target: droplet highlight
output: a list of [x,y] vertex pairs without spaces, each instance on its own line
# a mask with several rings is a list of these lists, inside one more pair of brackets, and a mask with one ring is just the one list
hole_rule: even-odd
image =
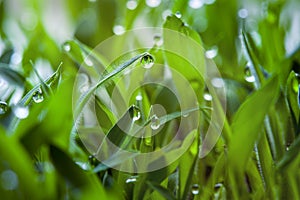
[[211,94],[207,93],[206,92],[203,96],[204,100],[208,101],[212,101],[212,98]]
[[68,52],[71,51],[71,46],[68,42],[64,44],[63,47],[64,51]]
[[192,194],[196,195],[199,194],[199,185],[197,184],[193,184],[192,187]]
[[175,14],[175,15],[177,18],[181,18],[182,16],[182,15],[178,10]]
[[137,181],[137,178],[134,177],[126,179],[125,183],[132,183]]

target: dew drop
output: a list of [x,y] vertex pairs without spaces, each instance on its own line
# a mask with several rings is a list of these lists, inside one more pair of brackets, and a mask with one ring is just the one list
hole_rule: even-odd
[[199,194],[199,185],[197,184],[193,184],[192,187],[192,194],[196,195]]
[[248,82],[252,82],[250,83],[255,82],[255,77],[252,75],[249,67],[246,67],[245,70],[245,80]]
[[134,10],[137,6],[137,2],[134,0],[130,0],[126,3],[126,7],[130,10]]
[[20,119],[24,119],[28,117],[29,113],[29,108],[24,106],[16,105],[18,106],[13,107],[13,111],[16,117]]
[[194,9],[198,9],[202,7],[204,3],[202,0],[189,0],[189,7],[193,8]]
[[132,120],[135,121],[139,120],[141,117],[141,112],[140,111],[137,107],[133,107],[133,111]]
[[212,85],[217,88],[223,88],[224,86],[224,82],[222,78],[213,78],[211,81]]
[[92,67],[93,65],[93,63],[91,59],[87,58],[84,60],[84,62],[87,66]]
[[8,106],[6,102],[2,101],[0,101],[0,115],[2,115],[6,113],[8,109]]
[[154,42],[156,46],[161,46],[163,44],[163,40],[161,36],[159,35],[155,35],[154,38]]
[[144,140],[145,145],[150,146],[151,146],[152,142],[152,138],[150,137],[145,137]]
[[209,93],[205,93],[203,96],[203,98],[207,101],[212,101],[212,97]]
[[178,10],[175,14],[175,15],[177,18],[181,18],[182,16],[182,15]]
[[137,95],[136,97],[136,101],[141,101],[142,100],[142,96],[141,95]]
[[212,59],[216,57],[218,53],[218,48],[216,47],[211,48],[213,49],[208,50],[205,52],[205,56],[209,59]]
[[240,9],[238,12],[238,16],[243,19],[247,18],[248,16],[248,10],[244,8]]
[[132,183],[137,181],[138,180],[134,177],[126,179],[126,181],[124,182],[128,183]]
[[151,125],[150,126],[152,130],[156,130],[160,128],[160,120],[155,114],[151,120]]
[[152,67],[154,64],[154,59],[152,55],[147,53],[147,54],[142,57],[140,61],[144,68],[148,69]]
[[115,25],[113,28],[113,32],[117,35],[121,35],[125,32],[125,28],[121,25]]
[[150,7],[154,8],[159,6],[161,4],[161,0],[146,0],[146,4]]
[[1,173],[1,180],[2,188],[6,190],[13,190],[17,189],[18,185],[18,177],[14,171],[10,170],[6,170]]
[[215,184],[214,188],[217,189],[221,188],[223,185],[222,183],[218,183],[216,184]]
[[44,99],[44,98],[41,88],[38,88],[37,92],[36,90],[32,97],[33,101],[36,103],[41,103]]
[[64,44],[63,47],[64,51],[68,52],[71,51],[71,46],[68,42]]

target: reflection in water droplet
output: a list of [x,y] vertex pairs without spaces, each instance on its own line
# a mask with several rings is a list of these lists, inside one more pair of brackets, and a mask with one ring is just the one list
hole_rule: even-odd
[[248,82],[255,82],[255,77],[252,75],[249,67],[246,67],[245,70],[245,80]]
[[2,188],[5,190],[13,190],[17,189],[18,185],[18,177],[14,171],[10,170],[6,170],[1,173],[1,180]]
[[29,108],[27,107],[22,106],[18,105],[14,107],[13,106],[13,111],[16,117],[20,119],[26,119],[24,118],[28,117],[29,113]]
[[155,8],[153,7],[157,7],[161,4],[161,0],[146,0],[146,4],[150,7]]
[[189,0],[189,7],[190,7],[194,9],[198,9],[202,7],[204,3],[203,0]]
[[199,194],[199,185],[197,184],[193,184],[192,187],[192,194],[196,195]]
[[212,96],[208,93],[205,93],[203,96],[206,101],[211,101],[212,100]]
[[69,52],[71,49],[71,45],[69,43],[65,43],[63,46],[63,49],[67,52]]
[[152,145],[152,138],[150,137],[145,137],[144,140],[145,145],[150,146]]
[[147,53],[147,54],[142,57],[140,61],[144,68],[148,69],[152,67],[154,64],[154,59],[152,55]]
[[113,28],[113,32],[117,35],[121,35],[125,32],[125,28],[121,25],[115,25]]
[[138,180],[134,177],[126,179],[126,183],[132,183],[137,181]]
[[156,130],[160,128],[160,120],[155,114],[151,120],[151,125],[150,126],[152,130]]
[[44,99],[43,94],[41,88],[38,88],[37,92],[36,90],[35,93],[33,95],[32,99],[33,99],[35,103],[39,103],[43,101]]
[[208,50],[205,52],[205,56],[210,59],[212,59],[216,57],[218,53],[218,48],[216,47],[211,48],[213,49]]
[[137,2],[134,0],[130,0],[126,3],[126,7],[130,10],[134,10],[137,6]]
[[243,19],[247,18],[248,16],[248,10],[244,8],[240,9],[238,12],[238,16]]
[[181,18],[182,16],[182,15],[178,10],[175,14],[175,15],[177,18]]
[[8,109],[8,106],[6,102],[2,101],[0,101],[0,115],[2,115],[6,113]]
[[133,107],[133,113],[132,120],[135,121],[139,120],[141,118],[141,114],[140,110],[136,107]]
[[161,46],[163,44],[163,40],[161,36],[159,35],[155,35],[154,38],[154,42],[156,46]]

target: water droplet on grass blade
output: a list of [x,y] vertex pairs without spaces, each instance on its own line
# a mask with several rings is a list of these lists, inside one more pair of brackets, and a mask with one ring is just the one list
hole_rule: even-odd
[[68,52],[71,51],[71,46],[67,41],[63,46],[64,51]]
[[211,49],[206,51],[205,54],[206,57],[210,59],[212,59],[216,57],[218,53],[218,48],[216,47],[215,47],[211,48]]
[[130,10],[134,10],[137,6],[137,2],[134,0],[130,0],[126,3],[126,7]]
[[198,9],[202,7],[204,3],[203,0],[189,0],[189,7],[194,9]]
[[151,120],[151,125],[150,126],[152,130],[156,130],[160,128],[160,120],[155,114]]
[[192,187],[192,194],[196,195],[199,194],[199,185],[197,184],[193,184]]
[[243,19],[247,18],[248,16],[248,10],[243,8],[238,11],[238,16]]
[[159,6],[161,4],[161,0],[146,0],[147,7],[148,6],[154,8]]
[[113,32],[117,35],[121,35],[125,32],[125,28],[121,25],[115,25],[113,28]]
[[39,89],[33,94],[32,98],[35,103],[39,103],[43,101],[44,99],[44,98],[41,88],[37,88]]
[[13,107],[13,111],[16,117],[20,119],[24,119],[28,117],[29,113],[29,108],[26,106],[16,105],[18,106]]
[[204,100],[209,101],[213,100],[212,99],[212,97],[209,93],[205,93],[203,96]]
[[2,101],[0,101],[0,115],[2,115],[6,113],[8,109],[8,106],[6,102]]
[[248,82],[252,82],[250,83],[255,82],[255,77],[252,75],[249,67],[246,67],[245,70],[245,80]]
[[141,114],[140,110],[136,107],[133,107],[132,120],[135,121],[139,120],[141,118]]
[[136,97],[136,101],[141,101],[142,100],[142,96],[141,95],[137,95]]
[[181,18],[182,16],[182,15],[178,10],[175,14],[175,15],[177,18]]
[[155,35],[153,39],[154,39],[154,42],[156,46],[161,46],[163,44],[163,40],[161,36],[159,35]]
[[152,67],[154,64],[154,59],[152,55],[147,53],[148,54],[146,54],[142,57],[140,61],[144,68],[148,69]]

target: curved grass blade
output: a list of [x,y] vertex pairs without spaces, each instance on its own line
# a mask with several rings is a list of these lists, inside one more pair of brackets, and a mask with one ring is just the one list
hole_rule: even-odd
[[78,118],[81,111],[88,101],[89,99],[96,90],[96,89],[107,81],[111,80],[114,77],[132,64],[141,58],[149,54],[146,52],[141,54],[140,54],[123,63],[114,69],[106,75],[95,85],[88,91],[80,97],[78,105],[75,110],[74,115],[76,120]]
[[57,81],[58,82],[61,72],[61,68],[62,62],[58,67],[57,69],[50,77],[38,84],[33,88],[20,100],[19,105],[25,106],[29,104],[33,96],[39,89],[42,85],[41,84],[43,83],[47,85],[48,87],[52,85],[55,85]]

